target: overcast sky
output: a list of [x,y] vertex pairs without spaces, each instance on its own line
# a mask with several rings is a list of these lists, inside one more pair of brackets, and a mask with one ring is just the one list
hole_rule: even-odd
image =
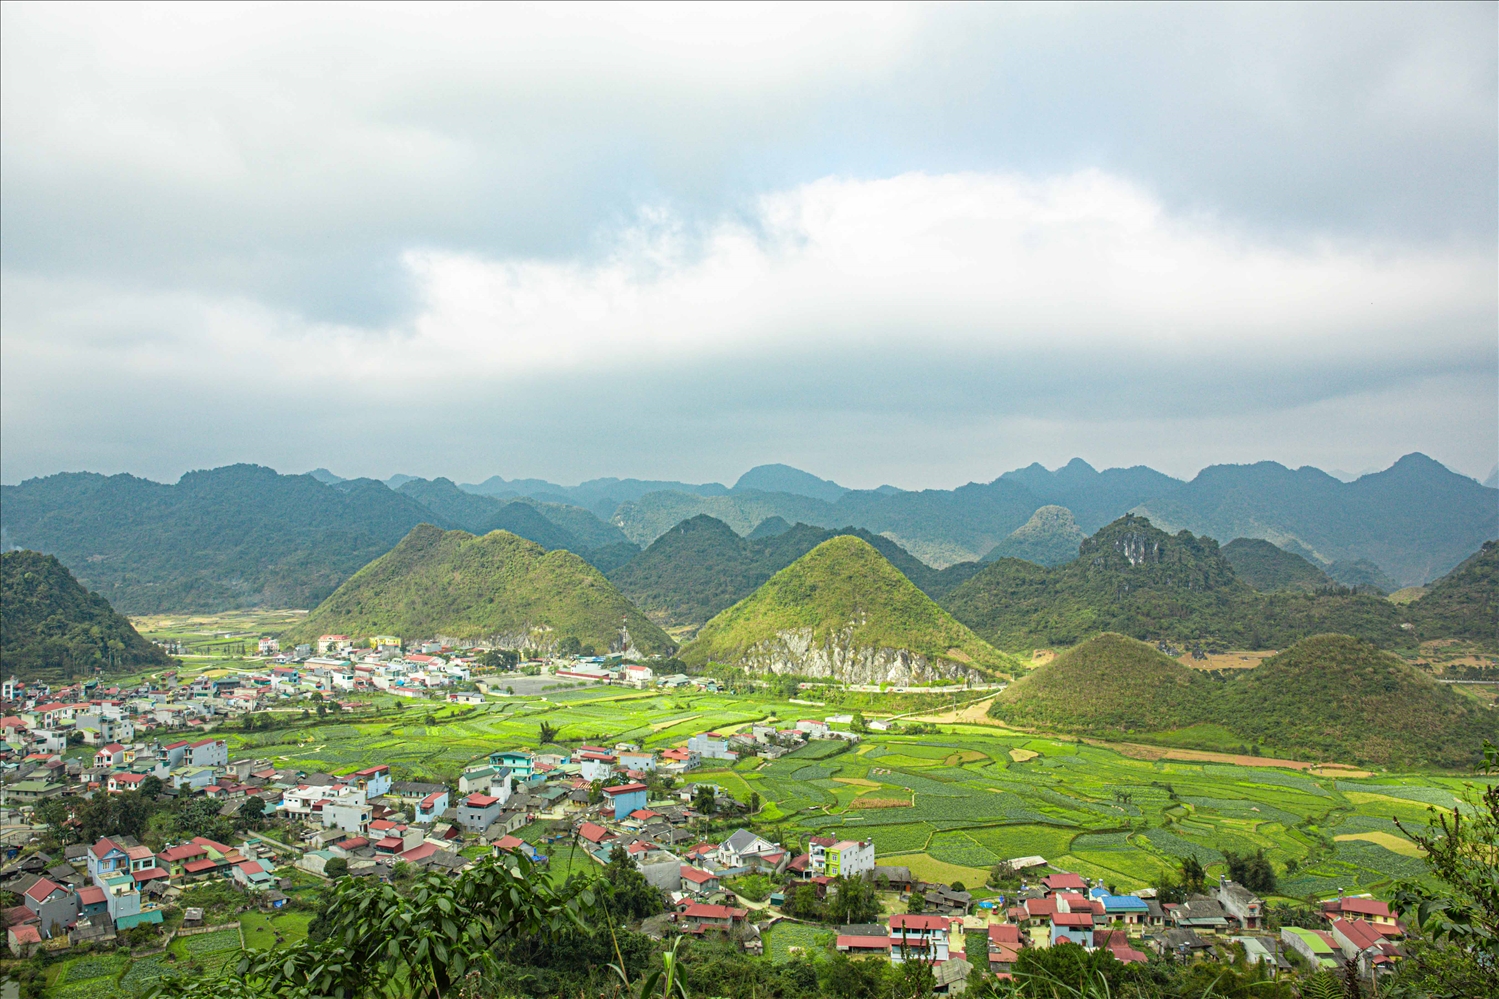
[[949,487],[1029,463],[1147,464],[1186,477],[1208,464],[1268,459],[1360,473],[1417,449],[1481,480],[1499,455],[1499,22],[1494,4],[1178,6],[444,6],[30,5],[0,6],[0,475],[6,483],[63,470],[127,471],[160,479],[239,460],[352,475],[540,476],[568,483],[603,475],[731,481],[752,464],[782,460],[851,486]]

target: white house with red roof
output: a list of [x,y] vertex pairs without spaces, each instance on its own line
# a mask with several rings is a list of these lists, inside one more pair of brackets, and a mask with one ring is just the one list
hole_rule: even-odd
[[111,794],[129,791],[138,791],[145,780],[149,775],[145,774],[124,772],[116,772],[109,775],[106,782],[106,792]]
[[900,964],[910,960],[934,964],[947,961],[950,957],[949,940],[951,921],[948,917],[934,914],[897,914],[890,917],[889,928],[891,964]]
[[424,824],[432,822],[441,817],[449,806],[449,793],[447,789],[428,793],[413,808],[413,822]]
[[1330,929],[1331,937],[1345,958],[1356,962],[1361,974],[1367,975],[1374,971],[1381,973],[1392,972],[1395,964],[1403,955],[1395,943],[1382,935],[1368,921],[1339,918],[1332,922]]
[[125,765],[126,747],[118,743],[110,743],[100,748],[95,754],[94,762],[97,767],[116,767]]
[[678,921],[688,933],[699,934],[709,929],[729,931],[735,924],[742,923],[748,914],[748,910],[734,907],[695,902],[684,904],[679,910]]
[[456,820],[459,826],[470,832],[483,832],[498,818],[503,804],[498,797],[480,793],[473,793],[460,800],[456,810]]
[[706,895],[718,890],[721,884],[719,876],[715,874],[690,865],[680,865],[680,874],[684,889],[695,894]]
[[1383,936],[1393,938],[1405,935],[1387,903],[1369,896],[1349,896],[1322,902],[1323,916],[1331,922],[1340,919],[1367,922]]

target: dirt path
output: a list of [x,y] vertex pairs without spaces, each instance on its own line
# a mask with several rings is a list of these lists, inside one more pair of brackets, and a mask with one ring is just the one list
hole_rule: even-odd
[[958,723],[973,724],[996,724],[987,715],[988,707],[996,695],[992,695],[983,699],[959,706],[956,710],[934,713],[905,716],[917,722],[952,724]]

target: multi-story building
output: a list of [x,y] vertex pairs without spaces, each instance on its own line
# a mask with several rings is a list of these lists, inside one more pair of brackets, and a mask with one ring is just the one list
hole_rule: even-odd
[[949,960],[949,936],[951,921],[947,916],[922,914],[895,914],[889,919],[890,947],[890,960],[894,965],[910,961],[923,961],[932,965]]

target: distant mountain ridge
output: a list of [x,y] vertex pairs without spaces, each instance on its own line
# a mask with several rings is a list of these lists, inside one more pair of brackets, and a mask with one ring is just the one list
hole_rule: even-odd
[[64,473],[0,488],[0,523],[7,545],[54,554],[86,588],[97,591],[122,613],[138,614],[188,610],[213,611],[245,606],[312,607],[366,563],[384,553],[420,522],[452,523],[374,480],[347,480],[331,486],[309,475],[283,475],[262,466],[234,465],[184,474],[176,484],[167,485],[125,474]]

